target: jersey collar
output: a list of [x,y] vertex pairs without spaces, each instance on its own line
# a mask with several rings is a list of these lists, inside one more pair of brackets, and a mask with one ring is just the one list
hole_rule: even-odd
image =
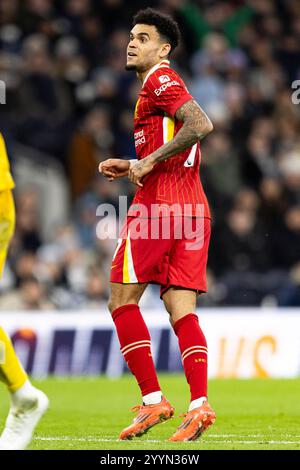
[[151,68],[145,78],[143,82],[142,86],[144,86],[150,75],[155,72],[158,68],[165,67],[169,67],[170,65],[170,61],[168,60],[162,60],[162,61]]

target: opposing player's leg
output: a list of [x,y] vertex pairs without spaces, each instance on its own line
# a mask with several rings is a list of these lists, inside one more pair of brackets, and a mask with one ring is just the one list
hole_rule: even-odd
[[4,191],[0,191],[0,279],[2,276],[3,272],[7,255],[9,244],[14,232],[15,224],[15,209],[12,191],[8,189]]
[[138,414],[130,425],[120,433],[120,439],[131,439],[142,435],[155,425],[172,417],[174,413],[174,409],[162,394],[158,380],[151,352],[151,340],[150,335],[139,308],[138,304],[147,286],[147,283],[139,284],[133,284],[111,283],[111,294],[109,302],[109,307],[113,320],[115,324],[121,347],[121,351],[128,366],[132,373],[135,377],[141,391],[143,404],[133,408],[132,411],[137,411]]
[[170,287],[163,296],[163,300],[166,308],[170,316],[170,322],[178,339],[185,375],[190,388],[191,399],[188,411],[182,424],[170,439],[172,441],[187,441],[197,439],[215,420],[215,414],[207,400],[207,345],[205,337],[199,324],[197,315],[194,313],[196,308],[196,291],[175,287]]
[[16,392],[23,386],[28,379],[27,375],[20,363],[17,357],[10,339],[1,326],[0,329],[0,380],[6,385],[8,389],[12,394]]
[[0,379],[7,387],[11,397],[11,405],[10,409],[3,432],[0,438],[0,450],[21,450],[26,448],[30,443],[35,428],[48,407],[48,399],[44,393],[32,386],[15,352],[11,342],[4,330],[0,326],[0,346],[1,350],[0,373]]
[[[7,387],[11,397],[11,405],[9,414],[7,418],[4,430],[0,438],[0,450],[21,450],[26,448],[30,442],[35,428],[48,406],[48,399],[44,393],[32,386],[21,364],[17,357],[12,344],[8,336],[0,326],[0,379]],[[14,231],[15,217],[13,198],[10,190],[0,192],[0,278],[4,268],[9,242]]]

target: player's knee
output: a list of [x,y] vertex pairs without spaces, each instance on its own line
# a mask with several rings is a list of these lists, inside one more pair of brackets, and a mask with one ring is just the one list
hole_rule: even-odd
[[117,308],[119,307],[118,302],[115,301],[117,300],[114,300],[112,296],[109,299],[108,304],[108,308],[111,314],[112,314],[113,311]]
[[125,305],[130,304],[138,304],[137,300],[134,298],[115,298],[112,296],[111,296],[108,302],[108,308],[111,314],[118,308]]
[[172,302],[171,302],[167,299],[163,299],[165,308],[168,313],[170,316],[171,318],[172,312]]
[[175,323],[170,313],[169,315],[169,322],[172,328],[174,328],[174,325]]
[[169,315],[169,321],[172,327],[173,327],[177,320],[179,315],[177,310],[172,303],[165,303],[165,307]]
[[112,314],[114,310],[123,305],[123,300],[122,295],[117,286],[112,286],[109,299],[108,302],[108,308],[111,314]]

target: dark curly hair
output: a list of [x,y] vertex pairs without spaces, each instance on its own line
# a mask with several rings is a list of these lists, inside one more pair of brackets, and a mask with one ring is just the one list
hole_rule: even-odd
[[167,40],[167,41],[171,46],[171,52],[176,48],[179,42],[180,38],[180,31],[177,22],[170,16],[166,14],[162,13],[156,10],[149,7],[138,11],[133,18],[132,26],[135,26],[137,24],[145,24],[155,26],[160,36]]

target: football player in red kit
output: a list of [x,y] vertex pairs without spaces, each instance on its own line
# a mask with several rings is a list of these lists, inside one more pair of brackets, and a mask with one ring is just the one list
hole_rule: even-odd
[[119,339],[122,353],[141,390],[143,404],[134,408],[138,413],[132,424],[121,432],[120,439],[129,439],[141,435],[151,427],[173,416],[175,410],[163,395],[158,380],[151,352],[151,338],[139,308],[139,302],[149,282],[161,285],[161,296],[178,340],[184,369],[191,394],[189,409],[181,425],[171,437],[170,441],[185,441],[197,439],[215,420],[215,414],[207,400],[207,343],[195,313],[197,293],[206,292],[206,267],[210,235],[210,212],[200,179],[199,172],[201,156],[199,141],[214,129],[211,121],[189,93],[182,79],[170,66],[168,58],[179,42],[178,24],[170,17],[148,7],[134,16],[127,52],[127,70],[135,71],[142,85],[136,105],[134,116],[134,134],[137,160],[108,159],[100,164],[99,171],[110,180],[125,176],[138,186],[115,252],[111,268],[111,292],[109,306]]

